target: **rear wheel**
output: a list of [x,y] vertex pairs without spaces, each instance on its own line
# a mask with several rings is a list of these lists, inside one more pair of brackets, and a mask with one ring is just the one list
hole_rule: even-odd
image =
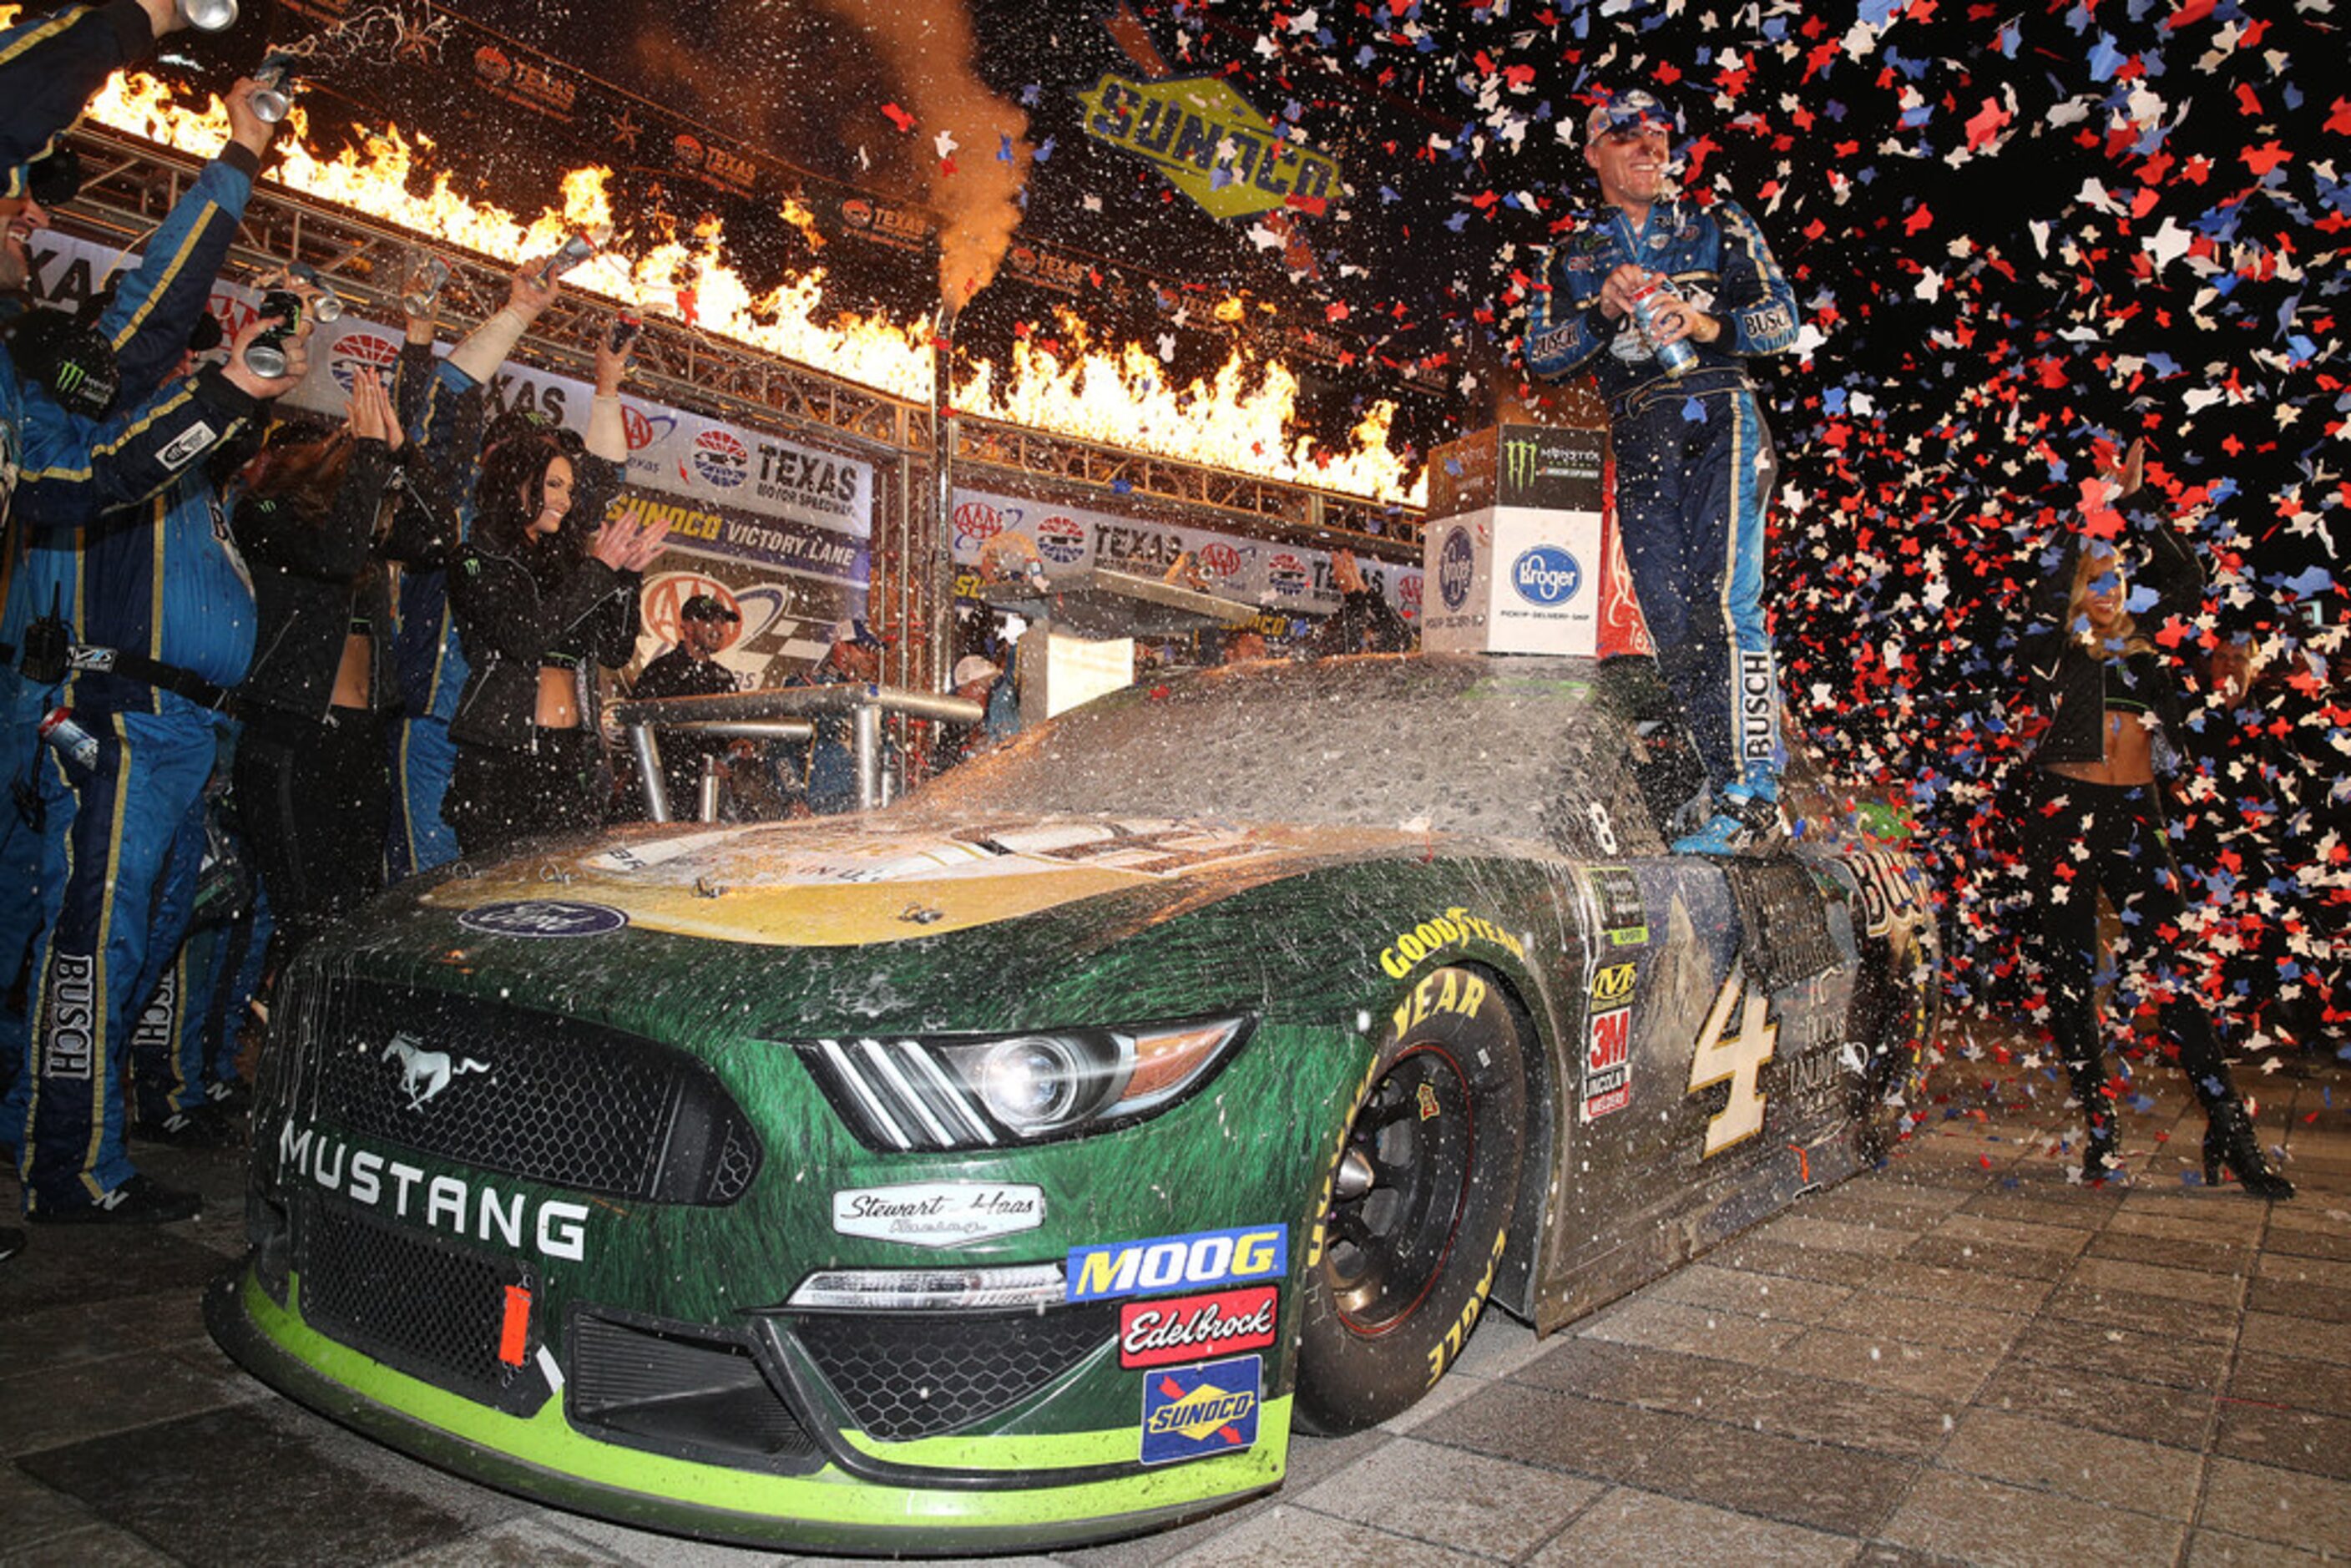
[[1490,977],[1474,969],[1446,967],[1422,977],[1393,1004],[1389,1023],[1348,1121],[1309,1249],[1295,1413],[1303,1429],[1330,1436],[1362,1429],[1408,1409],[1458,1356],[1488,1299],[1509,1231],[1519,1185],[1526,1113],[1523,1030],[1511,1004]]

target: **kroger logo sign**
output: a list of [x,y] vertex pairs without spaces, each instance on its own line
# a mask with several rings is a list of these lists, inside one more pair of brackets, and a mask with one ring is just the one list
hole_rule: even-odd
[[1511,582],[1521,598],[1539,606],[1550,607],[1562,605],[1575,595],[1582,584],[1582,569],[1574,557],[1560,546],[1546,544],[1537,546],[1520,554],[1512,566]]
[[1437,568],[1438,587],[1443,602],[1448,611],[1460,611],[1467,602],[1474,571],[1474,550],[1467,528],[1457,528],[1448,533],[1440,549]]

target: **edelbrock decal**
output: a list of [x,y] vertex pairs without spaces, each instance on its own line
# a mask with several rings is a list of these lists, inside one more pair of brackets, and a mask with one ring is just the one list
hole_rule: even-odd
[[978,1183],[935,1183],[839,1191],[832,1194],[832,1224],[836,1233],[930,1248],[954,1247],[1038,1228],[1043,1224],[1047,1207],[1041,1188],[1034,1186]]
[[465,928],[483,934],[531,938],[566,938],[604,936],[623,928],[630,923],[624,911],[606,905],[556,900],[522,900],[486,904],[460,914],[459,924]]
[[1278,1287],[1269,1285],[1243,1290],[1129,1303],[1121,1309],[1119,1344],[1122,1367],[1144,1368],[1199,1361],[1203,1358],[1270,1347],[1275,1342],[1278,1310]]

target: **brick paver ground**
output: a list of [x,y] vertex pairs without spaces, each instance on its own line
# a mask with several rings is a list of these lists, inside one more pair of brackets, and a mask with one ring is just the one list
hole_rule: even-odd
[[[2133,1185],[2092,1191],[2068,1182],[2054,1134],[2068,1124],[2058,1082],[2041,1066],[1977,1059],[1938,1071],[1937,1114],[1892,1166],[1828,1191],[1547,1341],[1495,1315],[1425,1404],[1384,1428],[1342,1441],[1298,1440],[1287,1485],[1273,1496],[1172,1532],[1036,1560],[1096,1565],[1606,1563],[2287,1564],[2351,1557],[2351,1066],[2245,1076],[2260,1090],[2263,1137],[2287,1149],[2301,1198],[2275,1206],[2202,1186],[2190,1169],[2202,1125],[2173,1073],[2124,1118]],[[133,1234],[45,1230],[0,1275],[0,1559],[7,1563],[669,1563],[790,1561],[653,1536],[545,1509],[413,1465],[277,1398],[234,1367],[203,1334],[197,1293],[238,1249],[241,1178],[235,1157],[147,1155],[157,1174],[205,1187],[210,1218],[197,1225]]]

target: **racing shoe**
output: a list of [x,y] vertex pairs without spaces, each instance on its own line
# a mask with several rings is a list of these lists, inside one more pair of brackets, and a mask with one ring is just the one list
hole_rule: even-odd
[[202,1198],[197,1193],[172,1187],[142,1175],[134,1175],[98,1201],[61,1207],[41,1207],[32,1209],[27,1218],[40,1224],[113,1224],[127,1225],[174,1223],[197,1218],[202,1212]]
[[1777,800],[1735,786],[1722,791],[1712,817],[1695,832],[1674,841],[1671,847],[1673,853],[1718,857],[1745,857],[1769,854],[1788,838],[1788,829]]
[[208,1149],[233,1146],[239,1136],[223,1111],[207,1103],[183,1111],[178,1111],[161,1120],[141,1119],[133,1123],[132,1134],[135,1138],[185,1148]]

